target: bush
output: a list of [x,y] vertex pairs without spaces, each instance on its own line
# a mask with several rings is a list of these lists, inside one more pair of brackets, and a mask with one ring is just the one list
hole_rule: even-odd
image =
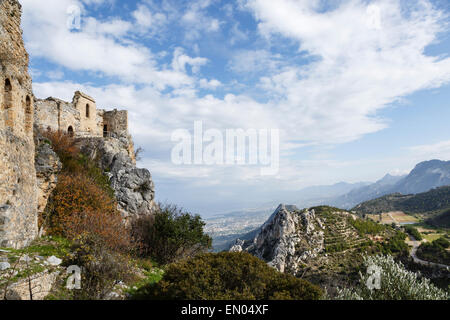
[[423,260],[441,264],[450,265],[450,252],[447,251],[447,249],[450,245],[449,241],[442,237],[437,239],[430,243],[422,243],[417,251],[417,256]]
[[211,239],[203,230],[205,224],[198,215],[194,216],[181,210],[177,209],[177,207],[168,205],[164,206],[160,206],[153,216],[146,216],[138,219],[132,224],[133,236],[140,245],[142,255],[151,257],[161,264],[171,263],[183,258],[191,257],[210,248],[212,243]]
[[63,164],[69,159],[71,159],[75,157],[79,154],[79,150],[76,146],[76,142],[73,137],[61,131],[53,131],[47,130],[49,131],[42,132],[42,136],[43,136],[49,141],[52,148],[54,152],[58,154],[59,157]]
[[157,283],[142,287],[135,295],[134,299],[203,300],[259,300],[276,299],[313,300],[320,299],[322,295],[320,288],[306,281],[287,274],[281,273],[270,267],[263,261],[247,253],[239,253],[224,252],[216,254],[212,253],[202,254],[194,258],[169,265],[161,281]]
[[401,255],[408,255],[409,253],[409,248],[405,241],[407,235],[400,231],[396,231],[395,235],[390,238],[386,241],[385,241],[380,245],[380,249],[382,253],[390,255],[392,254]]
[[423,238],[419,231],[416,228],[412,226],[406,225],[408,226],[404,226],[405,231],[410,235],[416,239],[417,241],[421,241]]
[[122,222],[122,217],[117,208],[117,203],[110,195],[97,185],[93,179],[80,172],[75,174],[63,173],[59,175],[57,185],[51,197],[43,220],[46,221],[46,226],[47,232],[53,235],[59,235],[72,239],[78,235],[85,233],[92,233],[103,238],[111,247],[125,247],[129,246],[129,232]]
[[73,254],[67,264],[80,266],[82,268],[81,279],[81,289],[71,291],[72,299],[79,300],[99,300],[104,299],[116,288],[114,287],[121,281],[123,282],[131,280],[132,268],[128,257],[110,249],[110,248],[102,238],[98,237],[94,234],[86,234],[76,238],[72,250]]
[[430,280],[426,278],[421,278],[419,273],[412,272],[405,269],[402,263],[394,261],[393,256],[389,256],[377,255],[379,256],[364,257],[364,264],[366,268],[373,266],[380,268],[380,289],[374,288],[370,289],[367,284],[372,279],[369,279],[372,275],[368,273],[362,274],[360,271],[360,284],[356,288],[339,290],[336,299],[341,300],[446,300],[450,298],[449,294],[431,284]]

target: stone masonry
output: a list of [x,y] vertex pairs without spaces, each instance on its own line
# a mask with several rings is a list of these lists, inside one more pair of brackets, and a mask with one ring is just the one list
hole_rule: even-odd
[[56,98],[50,97],[44,100],[37,99],[35,103],[35,121],[37,126],[42,130],[62,131],[72,133],[76,137],[102,137],[121,136],[128,135],[128,112],[124,110],[105,111],[97,108],[95,100],[91,97],[84,93],[77,91],[74,95],[72,102],[67,102]]
[[29,58],[24,46],[20,25],[21,21],[21,5],[15,0],[0,0],[0,246],[18,248],[28,245],[36,236],[38,231],[37,220],[37,182],[34,164],[34,157],[35,147],[33,137],[33,130],[34,100],[32,92],[32,81],[28,71]]

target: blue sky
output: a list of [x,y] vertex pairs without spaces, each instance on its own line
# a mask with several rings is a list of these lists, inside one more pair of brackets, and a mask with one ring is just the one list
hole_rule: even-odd
[[[340,182],[375,181],[387,173],[402,174],[411,170],[416,163],[434,158],[450,160],[450,131],[448,127],[450,92],[450,38],[449,25],[450,3],[445,0],[344,0],[336,1],[314,0],[194,0],[190,1],[158,0],[121,1],[117,0],[50,0],[43,3],[33,0],[22,0],[25,45],[30,54],[34,93],[39,99],[51,96],[71,100],[74,91],[81,90],[95,97],[99,107],[109,109],[115,107],[130,110],[130,130],[137,145],[146,149],[140,164],[152,171],[158,200],[171,202],[203,215],[279,202],[283,195],[308,186]],[[195,121],[202,120],[207,127],[221,130],[238,128],[249,129],[278,128],[281,135],[281,162],[277,176],[261,176],[258,168],[246,166],[177,166],[171,163],[172,133],[178,129],[192,130]],[[73,6],[81,11],[80,28],[68,28]]]

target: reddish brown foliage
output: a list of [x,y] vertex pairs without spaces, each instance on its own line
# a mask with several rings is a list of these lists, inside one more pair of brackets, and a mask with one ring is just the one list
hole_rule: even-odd
[[75,174],[70,174],[64,173],[59,176],[58,184],[52,195],[48,223],[47,231],[52,234],[61,235],[73,239],[79,236],[87,234],[92,235],[106,242],[111,249],[115,249],[126,248],[129,244],[130,240],[128,231],[123,223],[121,214],[117,209],[117,204],[115,200],[109,196],[107,192],[97,185],[93,179],[81,173]]
[[80,150],[76,146],[76,142],[73,137],[61,131],[53,131],[47,130],[41,134],[51,142],[52,148],[58,155],[74,156],[78,154]]

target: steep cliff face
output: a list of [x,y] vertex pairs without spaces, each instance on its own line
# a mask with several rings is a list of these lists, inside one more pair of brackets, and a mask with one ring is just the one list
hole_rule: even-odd
[[36,147],[35,164],[37,183],[38,209],[38,214],[42,214],[46,208],[48,200],[52,192],[56,187],[58,179],[58,175],[62,168],[62,164],[56,153],[52,149],[47,140],[42,136],[37,128],[35,128],[35,143]]
[[300,265],[308,262],[311,258],[315,258],[324,248],[324,227],[320,218],[316,217],[314,209],[300,211],[294,206],[290,206],[280,205],[268,221],[262,227],[260,231],[251,244],[245,247],[245,243],[240,242],[231,249],[233,251],[245,250],[266,261],[281,272],[298,273]]
[[122,135],[108,138],[92,138],[80,139],[79,143],[81,151],[92,159],[97,161],[99,166],[106,174],[110,179],[111,186],[115,192],[115,195],[121,212],[125,219],[134,218],[144,215],[149,215],[155,210],[155,189],[150,172],[146,169],[137,168],[135,163],[131,137],[127,135]]

